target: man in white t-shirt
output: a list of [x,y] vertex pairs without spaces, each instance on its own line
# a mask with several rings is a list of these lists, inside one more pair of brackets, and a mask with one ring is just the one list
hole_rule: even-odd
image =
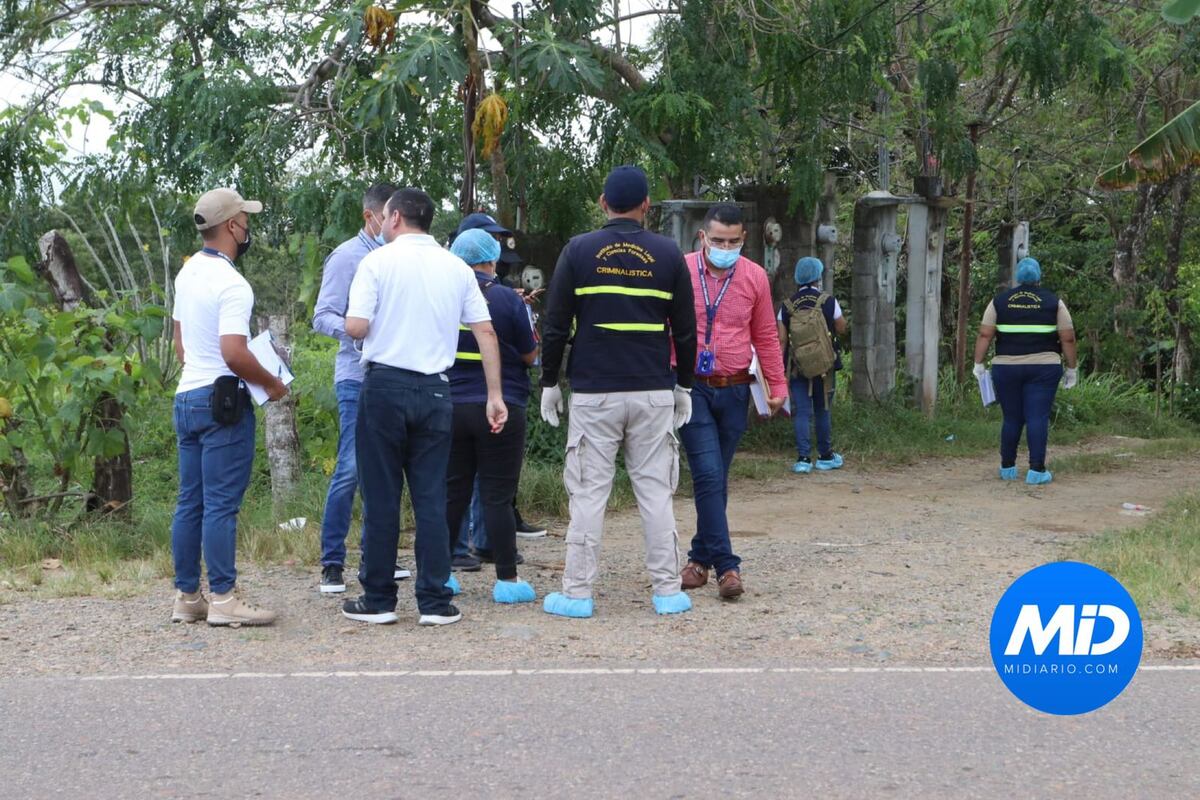
[[451,563],[446,514],[446,475],[451,443],[452,408],[449,382],[445,372],[454,363],[460,325],[469,327],[478,341],[487,384],[487,416],[494,432],[502,430],[508,415],[502,398],[498,342],[485,301],[471,269],[428,235],[435,208],[427,193],[411,188],[395,192],[386,204],[383,235],[388,244],[364,256],[351,283],[345,321],[346,334],[362,341],[364,377],[356,423],[356,455],[363,506],[362,597],[343,603],[344,616],[371,624],[396,622],[397,585],[394,576],[403,486],[407,479],[416,522],[414,550],[417,576],[415,591],[422,626],[456,623],[462,616],[450,602],[455,591],[448,585]]
[[[266,371],[247,348],[254,299],[251,287],[234,265],[250,245],[248,214],[262,212],[261,202],[245,200],[233,189],[221,188],[203,194],[195,207],[194,222],[203,240],[204,248],[188,259],[176,277],[173,314],[175,352],[183,367],[173,406],[179,457],[179,496],[171,530],[176,592],[172,622],[207,621],[209,625],[265,625],[274,621],[276,614],[250,605],[235,592],[236,517],[249,482],[255,451],[255,414],[244,383],[263,385],[272,401],[282,398],[288,390],[279,378]],[[211,598],[206,600],[200,590],[200,565],[202,552],[207,569]]]

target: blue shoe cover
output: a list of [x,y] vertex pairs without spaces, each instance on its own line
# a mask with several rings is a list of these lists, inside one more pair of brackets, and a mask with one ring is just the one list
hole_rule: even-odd
[[1002,480],[1013,481],[1018,479],[1018,471],[1016,466],[1011,467],[1001,467],[999,470],[999,475]]
[[1052,473],[1048,470],[1041,472],[1030,470],[1026,476],[1026,483],[1030,485],[1036,485],[1049,484],[1052,480]]
[[451,590],[453,595],[457,595],[461,594],[462,589],[456,576],[452,575],[444,585]]
[[547,613],[560,616],[576,618],[589,618],[593,615],[594,605],[592,598],[570,598],[560,593],[556,592],[547,595],[544,599],[543,610]]
[[840,454],[834,453],[831,459],[825,460],[818,460],[816,463],[816,469],[824,471],[840,469],[844,462],[843,458]]
[[532,602],[536,599],[535,589],[527,582],[522,580],[513,581],[497,580],[493,590],[493,600],[498,603],[510,604]]
[[811,461],[797,461],[792,468],[792,472],[799,474],[807,474],[811,472],[813,468]]
[[683,591],[668,596],[653,595],[653,604],[656,612],[660,615],[682,613],[691,610],[692,604],[690,597]]

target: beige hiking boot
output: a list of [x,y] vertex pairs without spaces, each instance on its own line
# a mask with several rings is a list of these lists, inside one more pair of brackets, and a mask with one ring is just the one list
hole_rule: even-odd
[[259,608],[245,601],[234,590],[224,594],[212,594],[207,615],[207,621],[210,626],[268,625],[274,622],[277,616],[275,612]]
[[206,619],[209,609],[209,605],[200,591],[188,594],[177,590],[171,618],[172,622],[194,623]]

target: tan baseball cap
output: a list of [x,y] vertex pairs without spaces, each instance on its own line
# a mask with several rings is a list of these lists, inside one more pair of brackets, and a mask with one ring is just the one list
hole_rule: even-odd
[[197,230],[202,231],[226,221],[243,211],[250,214],[260,213],[263,209],[262,202],[251,200],[244,200],[236,190],[229,188],[217,188],[202,195],[197,202],[194,212],[194,220]]

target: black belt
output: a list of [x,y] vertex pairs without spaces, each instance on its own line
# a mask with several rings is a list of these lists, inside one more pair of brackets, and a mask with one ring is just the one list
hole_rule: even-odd
[[431,375],[412,370],[393,366],[378,362],[369,362],[366,366],[366,371],[383,370],[396,372],[417,377],[434,377],[436,375]]

